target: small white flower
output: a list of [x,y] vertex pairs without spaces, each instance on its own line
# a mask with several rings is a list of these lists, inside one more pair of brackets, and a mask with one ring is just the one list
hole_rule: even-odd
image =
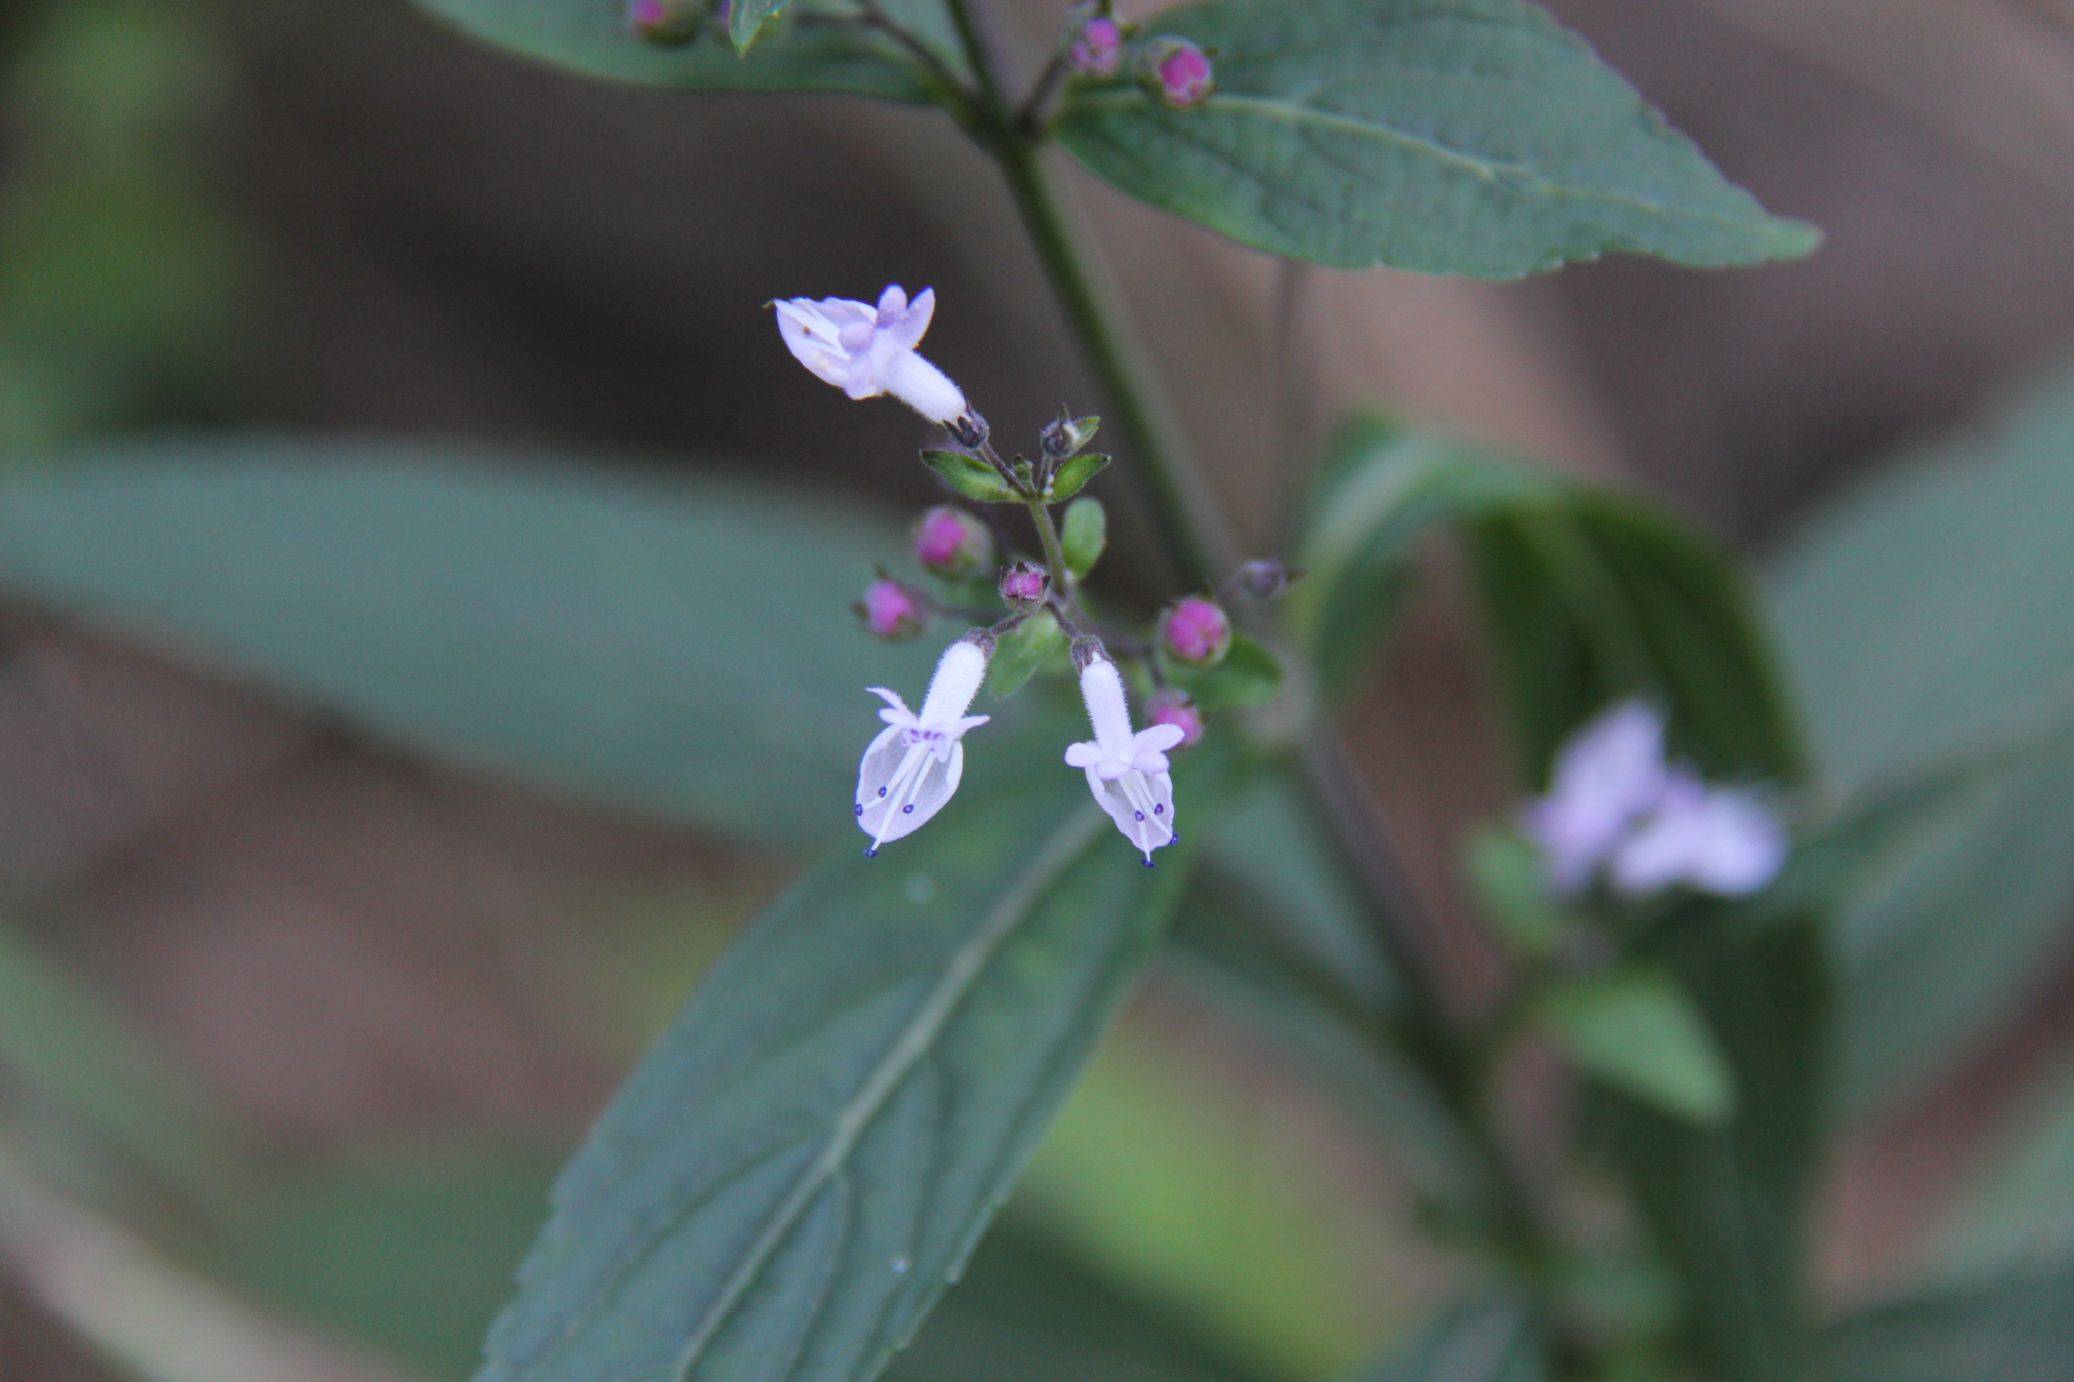
[[954,794],[962,775],[964,752],[961,740],[966,731],[988,722],[989,717],[966,715],[984,679],[988,655],[972,641],[959,641],[944,652],[933,675],[919,713],[911,712],[898,694],[883,687],[867,688],[889,704],[878,713],[887,726],[870,744],[861,760],[854,813],[861,829],[873,838],[866,856],[875,855],[884,843],[906,836],[931,819]]
[[1755,794],[1747,790],[1708,787],[1691,773],[1679,772],[1670,778],[1656,807],[1613,853],[1608,872],[1614,891],[1632,898],[1648,897],[1678,883],[1723,897],[1745,897],[1760,891],[1779,873],[1791,848],[1787,833],[1773,811]]
[[902,288],[896,285],[885,288],[875,307],[857,300],[792,298],[774,302],[782,337],[794,356],[816,376],[857,401],[889,393],[932,422],[947,426],[970,411],[962,392],[945,374],[914,351],[931,322],[935,302],[933,289],[924,290],[911,304]]
[[1528,804],[1521,822],[1526,833],[1540,846],[1548,865],[1551,885],[1558,894],[1573,895],[1583,890],[1636,821],[1658,803],[1668,779],[1662,714],[1646,703],[1632,700],[1602,714],[1571,737],[1557,758],[1548,795]]
[[1083,769],[1096,801],[1152,866],[1152,852],[1175,841],[1173,791],[1166,752],[1181,742],[1185,731],[1177,725],[1159,724],[1137,733],[1132,731],[1123,681],[1115,663],[1097,654],[1085,664],[1080,675],[1081,689],[1095,738],[1069,746],[1064,757],[1068,765]]

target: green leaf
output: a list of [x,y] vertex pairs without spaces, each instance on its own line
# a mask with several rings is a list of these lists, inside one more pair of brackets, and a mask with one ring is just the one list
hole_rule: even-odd
[[1463,1300],[1444,1309],[1403,1348],[1379,1366],[1359,1374],[1359,1382],[1542,1382],[1554,1376],[1547,1355],[1548,1343],[1533,1313],[1519,1303],[1500,1296]]
[[1184,864],[1145,871],[1049,761],[1037,786],[985,781],[976,761],[956,810],[903,850],[869,862],[850,856],[820,869],[748,929],[623,1090],[557,1184],[553,1217],[521,1273],[522,1292],[491,1332],[486,1378],[872,1376],[908,1336],[962,1264],[1151,949],[1189,872]]
[[1130,79],[1072,89],[1059,118],[1060,140],[1091,170],[1130,194],[1264,251],[1345,268],[1386,267],[1504,279],[1611,252],[1643,253],[1702,267],[1804,256],[1820,239],[1813,227],[1769,216],[1750,195],[1728,182],[1578,38],[1523,0],[1209,0],[1160,15],[1155,32],[1186,37],[1215,52],[1217,92],[1196,109],[1170,110]]
[[[2074,375],[2063,372],[2018,400],[1994,426],[1917,450],[1848,491],[1804,528],[1773,564],[1769,585],[1784,651],[1810,711],[1812,737],[1826,774],[1844,793],[1913,774],[1922,764],[1962,757],[2066,706],[2074,684],[2074,553],[2063,518],[2074,504]],[[2039,748],[2030,763],[1935,824],[1853,901],[1837,928],[1845,1019],[1837,1093],[1844,1116],[1857,1123],[1920,1095],[1985,1046],[2064,949],[2074,869],[2074,744]]]
[[964,497],[978,502],[993,503],[1021,503],[1020,497],[991,466],[979,458],[965,453],[942,450],[926,450],[921,453],[923,461],[954,491]]
[[1022,688],[1047,660],[1062,652],[1066,645],[1064,633],[1055,616],[1048,608],[1031,616],[1000,640],[987,670],[987,688],[997,698],[1006,699]]
[[240,439],[81,458],[49,473],[0,482],[0,589],[195,653],[416,747],[642,808],[717,823],[773,848],[800,849],[848,832],[843,785],[876,724],[864,685],[922,689],[934,649],[878,644],[855,631],[843,601],[899,537],[851,503],[817,502],[772,486],[712,480],[665,483],[482,451]]
[[2065,1377],[2074,1351],[2074,1262],[1987,1282],[1938,1288],[1859,1312],[1832,1326],[1823,1340],[1821,1376],[1824,1382],[1954,1382],[1958,1379],[2041,1379]]
[[2064,1069],[2028,1110],[1984,1169],[1976,1174],[1948,1215],[1940,1253],[1943,1263],[1953,1272],[1979,1275],[2016,1266],[2031,1267],[2046,1263],[2074,1261],[2074,1199],[2067,1190],[2074,1182],[2074,1066]]
[[1091,497],[1083,497],[1070,504],[1063,517],[1061,543],[1067,566],[1076,579],[1084,578],[1098,562],[1106,546],[1107,532],[1106,512],[1100,501]]
[[1186,691],[1206,714],[1214,714],[1255,708],[1273,699],[1280,689],[1285,675],[1279,661],[1265,647],[1241,632],[1233,631],[1227,655],[1214,666],[1199,668],[1170,662],[1168,670],[1173,681]]
[[738,55],[746,55],[768,23],[789,6],[792,0],[732,0],[727,9],[729,38]]
[[[790,8],[794,13],[765,32],[753,51],[738,53],[714,36],[682,47],[657,46],[627,31],[621,5],[590,0],[417,0],[425,10],[470,35],[537,60],[595,77],[704,92],[820,92],[849,94],[923,104],[941,98],[935,82],[895,44],[861,25],[827,22],[855,11],[845,5],[807,0],[738,0],[730,30],[735,48],[747,49],[741,27],[748,21],[759,27],[778,9]],[[918,34],[939,59],[956,72],[965,66],[940,0],[883,0],[885,8]]]
[[1464,868],[1485,918],[1518,955],[1542,959],[1555,953],[1566,939],[1580,932],[1580,921],[1557,903],[1548,888],[1546,863],[1538,847],[1513,831],[1486,830],[1473,837],[1465,854]]
[[1534,1010],[1534,1022],[1550,1035],[1580,1070],[1675,1117],[1716,1125],[1728,1117],[1735,1103],[1734,1077],[1693,1003],[1672,976],[1659,969],[1628,968],[1608,974],[1565,982],[1545,994]]
[[1112,457],[1106,454],[1083,452],[1068,458],[1059,468],[1053,478],[1046,497],[1054,503],[1070,500],[1110,464]]

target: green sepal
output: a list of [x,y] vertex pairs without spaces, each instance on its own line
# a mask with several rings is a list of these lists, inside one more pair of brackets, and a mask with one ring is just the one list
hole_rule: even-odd
[[1090,496],[1075,500],[1066,510],[1062,520],[1061,545],[1066,564],[1075,579],[1084,578],[1098,562],[1106,546],[1107,531],[1106,512],[1100,501]]
[[1546,860],[1533,842],[1510,830],[1491,828],[1474,835],[1464,852],[1463,868],[1484,917],[1514,955],[1527,958],[1546,958],[1556,953],[1567,939],[1581,931],[1583,921],[1556,902],[1548,887]]
[[1102,453],[1081,453],[1068,459],[1061,464],[1048,486],[1044,498],[1051,502],[1063,502],[1074,497],[1111,462],[1112,456]]
[[999,639],[988,666],[987,688],[996,699],[1006,699],[1022,688],[1042,665],[1065,648],[1066,642],[1062,628],[1051,611],[1044,608]]
[[1213,667],[1194,668],[1166,659],[1170,676],[1208,714],[1255,708],[1274,698],[1283,683],[1284,671],[1278,659],[1267,649],[1244,634],[1234,630],[1227,655]]
[[1533,1007],[1533,1025],[1551,1037],[1580,1071],[1663,1112],[1697,1124],[1719,1125],[1733,1113],[1735,1093],[1732,1071],[1694,1001],[1668,970],[1652,966],[1630,966],[1616,971],[1564,981],[1549,989]]
[[925,450],[921,454],[923,460],[953,491],[970,500],[987,503],[1003,503],[1020,502],[1020,498],[993,468],[981,459],[959,452],[940,450]]

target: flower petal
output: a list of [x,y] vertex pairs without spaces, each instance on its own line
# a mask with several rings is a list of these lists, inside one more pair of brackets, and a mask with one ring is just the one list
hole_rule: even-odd
[[1103,756],[1100,745],[1092,741],[1084,741],[1068,745],[1064,755],[1064,761],[1071,767],[1089,769],[1102,760]]
[[1153,851],[1173,842],[1173,814],[1171,779],[1164,774],[1149,778],[1141,774],[1127,773],[1112,780],[1103,778],[1095,768],[1087,770],[1087,780],[1097,803],[1149,862]]
[[1148,753],[1162,754],[1178,746],[1187,734],[1181,726],[1168,723],[1161,723],[1149,727],[1137,733],[1134,740],[1136,752],[1142,755]]
[[916,755],[914,766],[904,773],[896,771],[887,796],[862,803],[865,809],[858,817],[859,826],[874,838],[873,849],[913,833],[940,811],[954,793],[962,777],[964,755],[962,745],[952,744],[949,758],[940,760],[928,747],[920,746],[908,751]]
[[874,686],[865,688],[869,694],[877,695],[887,702],[889,706],[905,715],[912,715],[904,700],[897,692],[885,687]]

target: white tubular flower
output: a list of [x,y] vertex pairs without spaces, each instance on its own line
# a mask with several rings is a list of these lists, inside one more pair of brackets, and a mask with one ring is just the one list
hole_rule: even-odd
[[1774,812],[1754,792],[1733,788],[1710,788],[1693,775],[1679,771],[1671,777],[1656,808],[1612,854],[1608,872],[1614,891],[1631,898],[1646,898],[1679,883],[1721,897],[1745,897],[1760,891],[1778,875],[1791,849],[1788,834]]
[[966,714],[984,679],[988,653],[968,639],[951,645],[940,658],[919,713],[911,712],[898,694],[883,687],[867,688],[889,704],[878,713],[887,726],[870,744],[861,760],[854,813],[861,829],[873,838],[866,857],[875,856],[884,843],[907,836],[934,816],[954,794],[963,773],[963,734],[990,718]]
[[1083,769],[1096,801],[1152,866],[1152,851],[1174,842],[1174,804],[1167,752],[1178,745],[1186,733],[1179,725],[1161,724],[1133,733],[1123,682],[1116,664],[1097,652],[1082,668],[1079,680],[1095,739],[1070,745],[1064,756],[1066,764]]
[[855,300],[794,298],[774,301],[783,340],[797,360],[817,376],[857,401],[889,393],[932,422],[947,426],[968,413],[969,407],[960,389],[935,366],[914,352],[930,324],[935,303],[933,289],[925,290],[911,303],[897,284],[883,290],[876,307]]

